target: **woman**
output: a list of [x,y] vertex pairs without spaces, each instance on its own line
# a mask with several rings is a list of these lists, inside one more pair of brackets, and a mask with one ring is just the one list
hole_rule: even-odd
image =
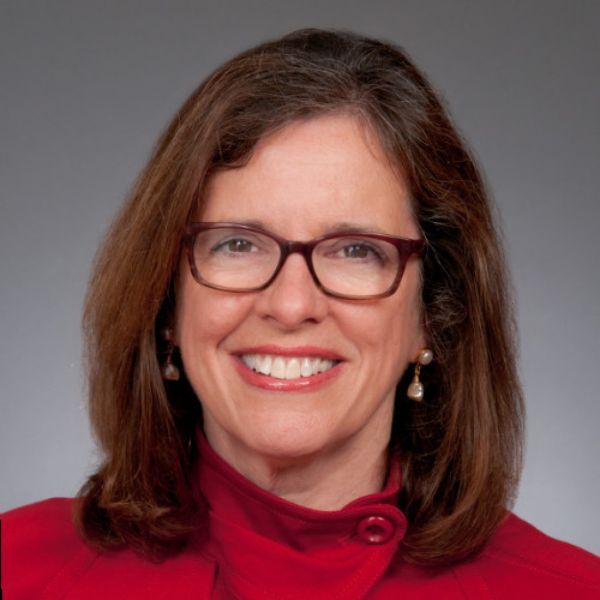
[[113,225],[98,256],[85,310],[91,418],[105,459],[74,501],[52,499],[5,515],[5,589],[7,597],[98,598],[394,598],[600,597],[599,560],[590,553],[551,539],[508,512],[516,487],[521,461],[522,401],[514,363],[513,336],[503,261],[481,178],[472,160],[425,79],[398,48],[349,33],[303,30],[251,49],[223,65],[204,82],[178,112]]

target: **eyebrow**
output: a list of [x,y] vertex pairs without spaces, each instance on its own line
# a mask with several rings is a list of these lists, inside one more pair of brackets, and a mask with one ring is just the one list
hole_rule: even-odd
[[[371,234],[394,235],[374,225],[366,225],[344,221],[336,223],[326,229],[321,235],[335,234],[336,233],[344,232],[360,234]],[[260,220],[249,219],[249,220],[234,221],[239,224],[263,230],[268,232],[273,230]]]
[[392,235],[391,233],[373,225],[364,225],[348,222],[340,222],[328,229],[327,233],[337,233],[342,231],[346,232],[372,234]]

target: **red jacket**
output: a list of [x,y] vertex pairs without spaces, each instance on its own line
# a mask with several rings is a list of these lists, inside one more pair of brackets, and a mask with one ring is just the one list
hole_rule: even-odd
[[510,513],[482,553],[473,559],[436,573],[405,563],[399,545],[406,529],[406,518],[395,505],[399,485],[391,477],[384,492],[357,499],[339,511],[323,512],[294,505],[258,488],[227,465],[203,442],[197,480],[210,507],[208,525],[210,536],[198,536],[182,554],[161,563],[149,562],[129,550],[101,553],[90,548],[78,536],[71,522],[72,499],[53,499],[16,509],[3,516],[3,587],[5,600],[38,599],[193,599],[320,600],[369,598],[374,600],[398,598],[448,600],[459,599],[600,599],[600,559],[585,551],[549,537]]

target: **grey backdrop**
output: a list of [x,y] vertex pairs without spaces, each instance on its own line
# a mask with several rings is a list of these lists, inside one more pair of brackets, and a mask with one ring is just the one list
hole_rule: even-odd
[[126,2],[0,2],[1,312],[0,510],[53,495],[73,495],[96,460],[86,418],[80,360],[80,311],[90,263],[100,237],[169,118],[203,76],[235,52],[303,25],[348,28],[401,43],[432,79],[482,164],[499,209],[515,283],[521,341],[521,372],[528,403],[528,453],[516,512],[547,532],[600,553],[599,491],[600,409],[597,388],[600,342],[600,264],[598,183],[600,147],[598,110],[600,106],[600,1],[568,1],[334,1]]

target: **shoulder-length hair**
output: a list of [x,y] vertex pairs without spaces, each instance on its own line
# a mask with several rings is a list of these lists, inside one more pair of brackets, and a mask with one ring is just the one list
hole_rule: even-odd
[[235,168],[246,163],[260,138],[293,121],[329,113],[348,113],[375,131],[392,164],[398,167],[409,185],[414,211],[428,248],[422,263],[422,299],[426,333],[436,360],[424,373],[427,398],[421,404],[405,400],[406,380],[398,385],[391,451],[399,453],[403,467],[403,486],[400,504],[410,523],[402,548],[406,559],[426,565],[445,565],[481,550],[512,502],[520,470],[522,442],[522,398],[515,367],[513,326],[503,256],[482,179],[470,154],[426,79],[398,46],[346,32],[305,29],[248,50],[222,65],[197,88],[168,126],[99,250],[89,288],[84,316],[91,421],[105,460],[80,491],[77,520],[85,539],[106,549],[125,544],[153,557],[180,551],[205,510],[192,493],[191,469],[195,453],[194,431],[201,419],[200,405],[184,375],[179,382],[162,382],[160,367],[167,350],[160,331],[172,318],[175,302],[174,290],[185,225],[197,212],[207,178],[215,168]]

